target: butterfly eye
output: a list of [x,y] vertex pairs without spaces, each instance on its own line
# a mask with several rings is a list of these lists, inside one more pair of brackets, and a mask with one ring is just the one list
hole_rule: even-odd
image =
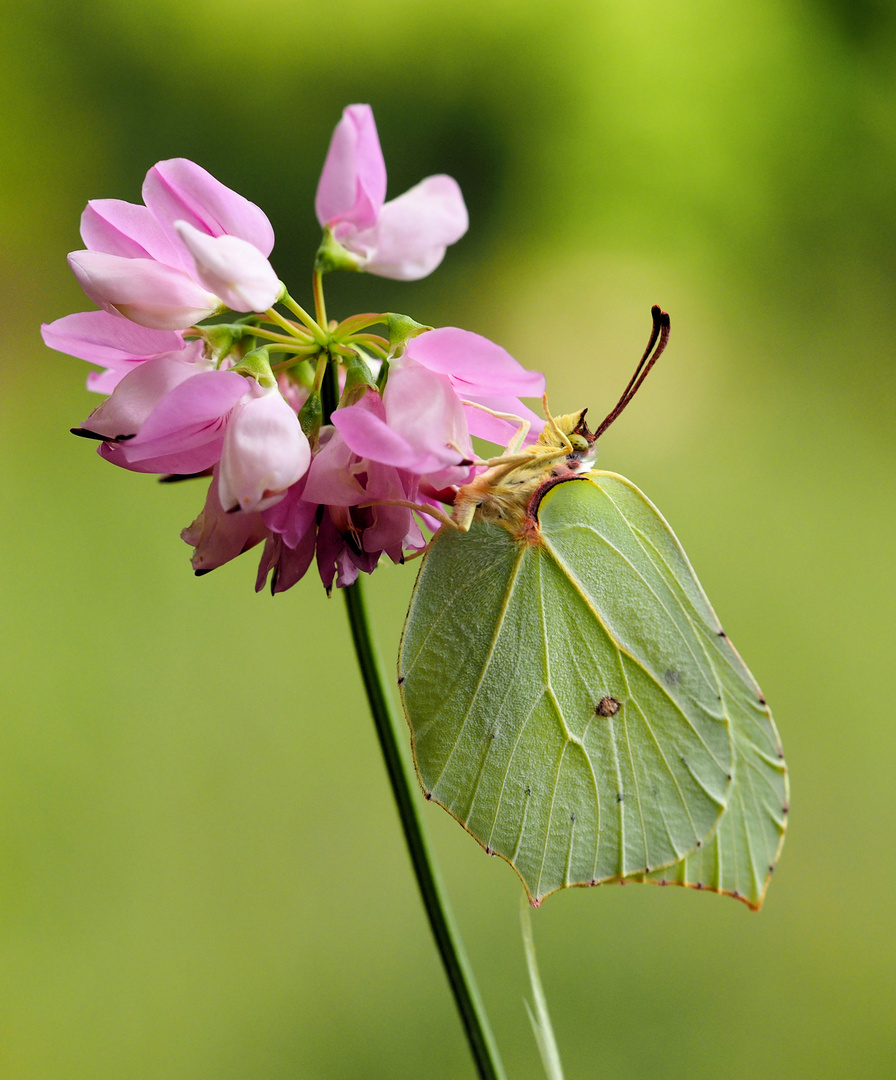
[[586,452],[590,449],[588,441],[581,435],[574,433],[568,436],[569,440],[574,452],[580,453],[582,452]]

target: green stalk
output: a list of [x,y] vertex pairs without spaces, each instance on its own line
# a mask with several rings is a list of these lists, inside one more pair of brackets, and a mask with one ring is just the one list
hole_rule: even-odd
[[418,885],[430,924],[461,1018],[481,1080],[505,1080],[505,1075],[479,992],[457,928],[450,910],[444,888],[423,828],[420,791],[416,779],[411,777],[400,752],[401,738],[407,734],[406,724],[396,722],[385,688],[381,663],[372,637],[360,580],[344,590],[353,639],[370,706]]

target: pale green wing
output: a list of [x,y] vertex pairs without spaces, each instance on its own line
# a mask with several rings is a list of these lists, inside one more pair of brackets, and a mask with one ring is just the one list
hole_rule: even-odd
[[[691,623],[704,641],[717,678],[724,709],[730,720],[734,746],[734,784],[728,796],[728,805],[713,836],[675,866],[642,876],[642,880],[679,884],[730,894],[758,909],[783,841],[788,805],[788,781],[780,740],[761,690],[722,630],[694,575],[682,575],[680,564],[686,558],[675,540],[679,557],[672,556],[664,543],[658,543],[657,523],[662,522],[664,535],[674,539],[657,510],[631,482],[612,474],[594,473],[589,477],[600,496],[582,487],[574,491],[580,498],[553,504],[546,498],[542,507],[541,526],[545,541],[561,560],[575,557],[581,578],[596,585],[594,603],[599,596],[609,612],[612,593],[600,586],[594,572],[583,568],[582,550],[591,548],[580,530],[598,528],[602,538],[617,546],[637,544],[643,554],[632,565],[653,567],[652,573],[674,594],[683,585],[688,603],[669,615],[681,623]],[[626,621],[624,602],[618,613],[619,620]]]
[[712,654],[718,643],[715,620],[674,537],[654,510],[652,536],[672,576],[659,572],[638,540],[613,527],[603,537],[600,516],[615,509],[589,480],[560,484],[542,500],[542,543],[521,542],[498,526],[476,523],[467,535],[442,530],[424,561],[411,604],[400,653],[399,677],[420,779],[429,796],[443,805],[490,851],[512,862],[535,903],[562,886],[617,880],[673,864],[710,837],[725,806],[733,769],[729,718]]

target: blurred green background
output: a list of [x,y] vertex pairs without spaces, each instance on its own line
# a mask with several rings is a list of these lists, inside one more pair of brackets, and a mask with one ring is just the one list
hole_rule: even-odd
[[[331,314],[390,309],[490,335],[528,366],[546,370],[554,409],[610,409],[646,340],[652,302],[672,312],[672,345],[632,407],[602,442],[601,464],[635,480],[672,522],[725,625],[773,704],[793,774],[791,831],[761,915],[725,898],[644,887],[567,890],[533,914],[539,957],[568,1077],[891,1078],[896,1057],[894,618],[894,370],[891,320],[896,290],[896,16],[884,0],[529,2],[362,0],[233,2],[11,0],[1,13],[5,60],[0,66],[4,369],[0,428],[6,483],[0,659],[0,1078],[7,1080],[277,1080],[281,1078],[471,1078],[474,1073],[416,894],[350,649],[341,596],[328,600],[312,576],[279,598],[253,594],[254,555],[197,581],[178,533],[198,511],[203,492],[115,470],[67,433],[97,402],[83,388],[86,365],[43,348],[37,324],[87,307],[64,263],[88,197],[138,198],[143,174],[156,160],[184,154],[264,207],[278,232],[273,262],[298,299],[310,302],[310,266],[318,236],[312,200],[330,132],[348,102],[374,105],[394,196],[432,171],[457,176],[469,203],[472,229],[431,279],[410,286],[345,274],[327,284]],[[539,1076],[522,998],[526,990],[515,876],[432,805],[425,812],[511,1078]],[[370,581],[381,646],[391,666],[415,570],[384,565]]]

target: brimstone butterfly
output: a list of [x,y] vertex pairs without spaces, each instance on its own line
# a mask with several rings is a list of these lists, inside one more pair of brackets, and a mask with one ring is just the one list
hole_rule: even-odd
[[426,796],[444,806],[490,853],[502,856],[516,869],[534,905],[563,886],[639,881],[686,885],[733,895],[758,910],[783,840],[788,804],[788,781],[779,739],[765,697],[725,635],[674,533],[654,506],[628,480],[608,472],[586,472],[595,440],[623,410],[666,345],[669,317],[654,307],[654,331],[641,363],[618,404],[592,435],[580,413],[549,420],[539,442],[521,454],[511,454],[459,492],[454,517],[460,528],[441,528],[424,559],[412,597],[400,648],[399,679],[418,774]]

